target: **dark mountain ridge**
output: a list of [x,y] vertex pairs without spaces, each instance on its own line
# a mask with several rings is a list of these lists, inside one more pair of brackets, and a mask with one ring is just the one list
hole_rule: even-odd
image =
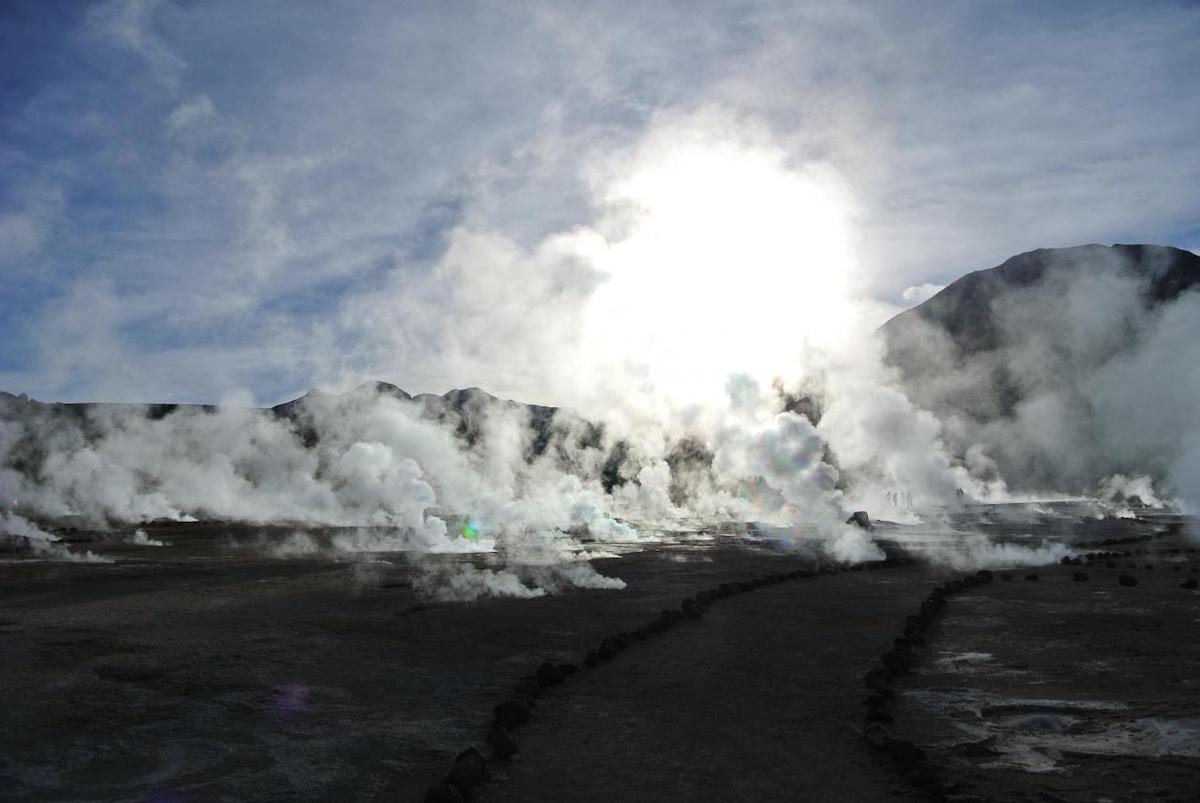
[[1094,245],[1036,250],[1014,256],[997,267],[966,274],[923,303],[892,318],[879,329],[886,355],[910,401],[939,416],[949,444],[962,458],[975,443],[984,445],[1002,477],[1030,487],[1083,490],[1116,473],[1166,475],[1182,457],[1181,439],[1196,427],[1189,377],[1196,377],[1195,333],[1200,332],[1200,256],[1181,249],[1157,245]]
[[1069,248],[1038,249],[1013,256],[998,266],[967,273],[924,302],[893,317],[880,330],[888,342],[892,361],[904,368],[910,360],[904,349],[912,347],[908,341],[919,335],[920,324],[933,324],[950,337],[961,354],[967,356],[997,348],[1002,340],[994,314],[994,305],[999,298],[1020,288],[1033,288],[1053,278],[1069,280],[1100,265],[1114,268],[1141,281],[1141,298],[1147,309],[1169,302],[1200,283],[1200,256],[1174,247],[1143,244],[1106,246],[1091,244]]

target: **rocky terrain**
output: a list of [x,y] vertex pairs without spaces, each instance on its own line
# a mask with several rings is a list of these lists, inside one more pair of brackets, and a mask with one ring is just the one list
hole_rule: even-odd
[[[1052,511],[982,511],[941,527],[908,528],[881,522],[874,533],[893,558],[881,563],[839,568],[799,543],[785,549],[768,535],[683,533],[594,563],[627,582],[624,590],[581,590],[533,599],[487,598],[471,603],[434,603],[411,584],[419,561],[472,562],[473,556],[374,555],[370,560],[272,557],[265,546],[287,531],[196,523],[150,525],[145,531],[161,548],[130,545],[107,534],[78,531],[66,537],[115,563],[11,562],[0,566],[0,676],[13,693],[0,716],[0,777],[10,800],[421,800],[449,774],[481,800],[1070,800],[1194,800],[1197,778],[1195,685],[1200,656],[1190,635],[1200,614],[1200,592],[1187,585],[1200,568],[1190,520],[1163,516],[1103,521],[1064,506]],[[990,583],[954,583],[973,575],[936,556],[945,543],[975,533],[1014,544],[1061,543],[1063,558],[1037,567],[992,558]],[[528,708],[496,738],[497,706],[514,699]],[[946,601],[927,618],[921,615],[932,589]],[[472,749],[486,764],[478,775],[462,762]]]

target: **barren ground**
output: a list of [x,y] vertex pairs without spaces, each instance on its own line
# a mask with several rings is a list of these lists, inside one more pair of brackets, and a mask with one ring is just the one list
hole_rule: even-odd
[[[193,524],[148,528],[167,548],[80,544],[120,560],[110,564],[19,562],[0,564],[0,681],[8,693],[0,714],[0,782],[5,800],[419,800],[464,747],[483,744],[492,707],[543,660],[579,662],[604,636],[635,628],[704,587],[805,566],[805,560],[732,538],[642,551],[595,564],[629,583],[623,591],[576,591],[535,599],[485,598],[473,603],[429,603],[414,596],[403,557],[390,564],[268,559],[229,545],[241,535],[227,526]],[[862,678],[935,582],[963,573],[915,565],[802,578],[719,600],[702,617],[634,644],[612,661],[545,692],[523,730],[517,759],[493,763],[483,801],[568,800],[919,800],[919,794],[862,742]],[[1030,569],[954,597],[919,655],[914,673],[899,680],[894,733],[923,745],[962,794],[998,800],[1192,800],[1197,798],[1200,594],[1178,588],[1199,557],[1175,535],[1132,546],[1152,553],[1131,558],[1140,568],[1065,567],[1041,569],[1038,583],[1023,580]],[[1155,529],[1110,523],[1100,537]],[[1120,573],[1137,574],[1137,587],[1119,587]],[[1089,582],[1070,580],[1082,568]]]

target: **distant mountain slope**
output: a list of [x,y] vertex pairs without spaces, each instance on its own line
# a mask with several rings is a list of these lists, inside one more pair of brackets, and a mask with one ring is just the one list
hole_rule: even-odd
[[880,328],[893,350],[894,361],[905,368],[906,348],[918,346],[924,324],[934,324],[947,334],[965,356],[996,348],[1003,344],[993,308],[997,301],[1016,290],[1036,287],[1056,279],[1072,280],[1089,271],[1115,269],[1141,282],[1143,303],[1148,307],[1171,301],[1200,282],[1200,257],[1189,251],[1161,245],[1100,245],[1093,244],[1068,248],[1039,249],[1013,256],[999,266],[966,274],[921,304],[895,316]]
[[[1200,343],[1190,343],[1187,333],[1197,328],[1199,316],[1192,306],[1200,294],[1200,257],[1188,251],[1157,245],[1087,245],[1071,248],[1035,250],[1012,257],[999,266],[965,275],[925,302],[892,318],[880,328],[888,363],[898,369],[904,389],[916,404],[940,416],[960,443],[983,442],[1000,458],[1004,474],[1039,481],[1053,481],[1061,465],[1076,483],[1094,481],[1098,473],[1145,464],[1166,469],[1171,450],[1164,430],[1147,419],[1156,415],[1185,434],[1192,422],[1179,397],[1188,391],[1179,381],[1197,373],[1192,357],[1200,358]],[[1143,446],[1113,440],[1117,428],[1129,431],[1128,441],[1142,440]]]

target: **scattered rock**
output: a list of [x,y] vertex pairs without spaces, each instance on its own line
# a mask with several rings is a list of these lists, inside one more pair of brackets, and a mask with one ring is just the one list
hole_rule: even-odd
[[887,745],[889,756],[900,772],[906,774],[912,771],[920,764],[926,760],[926,754],[918,747],[909,741],[893,739]]
[[853,524],[863,529],[868,530],[874,529],[868,514],[868,512],[859,510],[852,513],[846,521],[847,524]]
[[881,655],[880,660],[881,664],[886,668],[891,675],[898,676],[906,674],[908,670],[909,662],[905,657],[892,650]]
[[563,682],[564,676],[558,665],[550,662],[544,662],[538,668],[536,676],[537,682],[543,686],[550,686],[557,685]]
[[891,734],[887,727],[877,722],[874,722],[867,725],[864,729],[864,740],[871,749],[878,750],[886,750],[892,739]]
[[486,778],[486,760],[476,748],[469,748],[457,756],[453,767],[444,782],[456,787],[466,795],[472,788],[483,783]]
[[867,672],[864,678],[864,684],[868,689],[879,690],[891,688],[893,684],[893,675],[886,669],[882,667],[876,667]]
[[514,698],[505,701],[496,706],[494,710],[496,723],[504,727],[510,727],[527,723],[531,715],[531,707],[526,700],[519,698]]
[[489,738],[494,755],[502,759],[506,759],[516,754],[519,750],[519,745],[507,728],[498,725],[493,728]]

